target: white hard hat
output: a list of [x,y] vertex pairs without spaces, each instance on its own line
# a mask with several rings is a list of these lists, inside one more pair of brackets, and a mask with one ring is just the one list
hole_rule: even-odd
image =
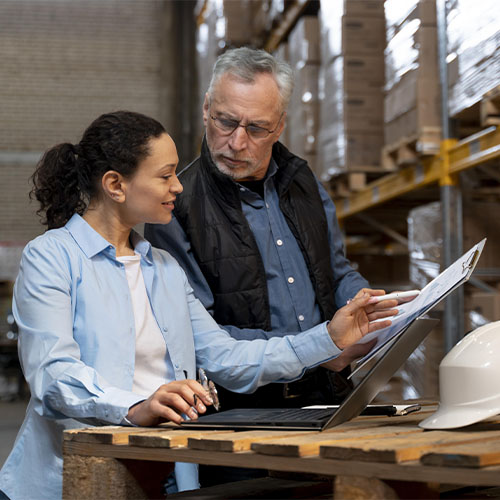
[[419,424],[424,429],[444,429],[455,428],[469,425],[500,413],[500,320],[482,326],[467,335],[451,349],[441,362],[439,368],[440,403],[436,412]]

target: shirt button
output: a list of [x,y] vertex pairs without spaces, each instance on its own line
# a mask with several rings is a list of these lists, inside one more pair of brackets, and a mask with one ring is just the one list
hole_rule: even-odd
[[304,321],[304,319],[305,319],[303,315],[299,315],[298,317],[299,321]]
[[269,210],[270,207],[268,203],[266,203],[266,208],[268,208]]
[[295,282],[293,281],[295,281],[293,277],[289,277],[287,281],[291,284]]
[[278,246],[282,246],[283,245],[283,241],[280,239],[279,238],[276,242]]

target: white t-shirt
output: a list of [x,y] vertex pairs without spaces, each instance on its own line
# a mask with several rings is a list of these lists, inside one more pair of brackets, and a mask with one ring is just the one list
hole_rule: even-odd
[[146,289],[140,264],[140,255],[116,257],[124,265],[132,302],[135,321],[136,340],[135,359],[135,367],[132,392],[148,397],[160,386],[175,379],[173,367],[164,338],[153,315]]

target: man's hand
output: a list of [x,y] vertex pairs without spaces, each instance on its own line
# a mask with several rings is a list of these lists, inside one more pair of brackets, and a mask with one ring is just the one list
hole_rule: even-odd
[[184,420],[181,414],[185,414],[191,419],[197,419],[199,413],[203,413],[207,410],[205,405],[211,405],[213,402],[210,396],[200,384],[194,380],[184,380],[180,381],[175,381],[161,386],[147,399],[131,407],[127,415],[127,419],[132,423],[139,426],[150,426],[157,425],[162,422],[171,422],[180,423]]
[[373,322],[376,319],[386,318],[397,314],[397,309],[380,308],[379,306],[385,302],[392,302],[388,301],[379,302],[371,294],[365,293],[361,296],[359,292],[356,297],[348,304],[337,311],[327,327],[330,335],[332,339],[338,348],[343,350],[359,341],[365,335],[372,332],[386,327],[391,324],[391,320],[384,320]]

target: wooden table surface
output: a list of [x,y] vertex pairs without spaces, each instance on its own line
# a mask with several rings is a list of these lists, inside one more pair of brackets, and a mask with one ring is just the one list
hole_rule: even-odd
[[257,468],[278,471],[287,471],[334,476],[338,475],[476,486],[500,486],[500,418],[492,419],[465,428],[448,431],[423,431],[417,423],[429,415],[434,409],[430,407],[423,411],[402,417],[360,417],[324,432],[299,431],[261,431],[185,430],[166,425],[158,428],[98,427],[64,432],[64,447],[65,467],[63,480],[66,487],[74,480],[72,469],[65,464],[73,457],[80,457],[79,468],[86,466],[84,457],[104,457],[114,459],[129,459],[168,462],[178,461],[205,464]]

